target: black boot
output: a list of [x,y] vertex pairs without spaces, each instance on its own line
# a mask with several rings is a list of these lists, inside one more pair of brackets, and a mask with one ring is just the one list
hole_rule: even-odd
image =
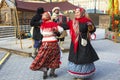
[[52,77],[57,77],[57,74],[55,74],[55,69],[51,69],[50,74],[49,76]]
[[45,71],[44,70],[43,79],[47,79],[48,75],[47,76],[47,71]]

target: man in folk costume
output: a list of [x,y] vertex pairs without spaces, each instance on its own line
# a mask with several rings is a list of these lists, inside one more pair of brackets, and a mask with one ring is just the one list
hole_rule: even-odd
[[39,25],[40,26],[42,22],[42,15],[44,11],[45,10],[41,7],[39,7],[36,12],[35,16],[33,16],[30,23],[31,27],[33,27],[33,33],[32,37],[34,42],[33,48],[32,57],[35,57],[38,49],[40,46],[42,38],[42,34],[41,36]]
[[63,28],[61,27],[56,23],[52,21],[51,22],[51,17],[49,13],[50,12],[44,12],[42,16],[43,23],[41,25],[40,29],[41,33],[43,36],[41,47],[40,47],[37,55],[35,59],[32,63],[30,67],[30,69],[34,70],[35,71],[39,71],[39,70],[43,71],[43,79],[49,78],[48,77],[47,73],[49,69],[51,69],[50,73],[50,77],[57,77],[57,74],[55,74],[55,70],[60,67],[60,49],[58,44],[58,40],[56,38],[56,34],[53,33],[58,32],[60,32],[60,34],[63,30]]
[[60,8],[58,7],[54,7],[52,10],[52,20],[57,23],[59,23],[57,24],[64,28],[64,30],[61,34],[57,33],[57,37],[58,41],[60,41],[59,45],[60,44],[61,51],[62,50],[64,50],[63,45],[65,37],[66,35],[67,37],[66,26],[68,25],[66,25],[69,20],[69,19],[60,12]]
[[71,43],[70,47],[69,56],[68,61],[69,59],[68,69],[68,73],[75,77],[78,80],[83,80],[89,78],[95,73],[95,67],[94,62],[99,59],[97,54],[93,47],[92,46],[90,42],[89,35],[89,33],[91,33],[95,32],[96,29],[92,21],[87,17],[86,16],[85,9],[81,8],[77,8],[76,10],[75,8],[75,18],[72,20],[68,22],[68,24],[70,31],[71,39]]

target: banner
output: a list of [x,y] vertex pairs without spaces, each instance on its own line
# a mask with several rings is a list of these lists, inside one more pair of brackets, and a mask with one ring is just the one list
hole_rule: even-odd
[[114,14],[118,14],[119,12],[119,1],[117,0],[109,0],[108,7],[108,12],[110,15],[114,13]]
[[118,0],[114,0],[114,14],[118,14],[119,12],[119,1]]
[[111,14],[112,14],[113,10],[112,4],[113,6],[112,0],[109,0],[108,7],[108,13]]

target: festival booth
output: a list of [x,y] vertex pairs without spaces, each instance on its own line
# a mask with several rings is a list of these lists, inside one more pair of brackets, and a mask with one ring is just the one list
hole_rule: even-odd
[[43,7],[45,11],[49,11],[52,12],[52,9],[55,7],[60,7],[61,11],[65,11],[77,9],[75,8],[79,7],[72,4],[67,1],[61,2],[50,2],[52,3],[47,2],[43,3],[29,2],[25,2],[18,0],[16,0],[16,7],[18,11],[18,15],[20,20],[21,20],[22,24],[27,24],[35,13],[38,7]]
[[104,22],[107,18],[109,20],[107,21],[108,23],[106,30],[105,37],[106,38],[111,40],[115,42],[120,42],[120,19],[119,6],[119,1],[117,0],[109,0],[109,7],[108,11],[109,15],[105,20],[103,20]]

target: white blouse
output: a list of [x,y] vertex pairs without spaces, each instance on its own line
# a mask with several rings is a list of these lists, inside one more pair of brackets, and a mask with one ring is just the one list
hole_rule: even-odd
[[[39,29],[41,30],[41,33],[43,36],[42,42],[48,42],[57,41],[56,36],[54,33],[53,29],[51,28],[47,28],[43,29]],[[60,26],[55,27],[58,28],[55,30],[59,30],[57,31],[61,33],[63,30],[64,29]]]

